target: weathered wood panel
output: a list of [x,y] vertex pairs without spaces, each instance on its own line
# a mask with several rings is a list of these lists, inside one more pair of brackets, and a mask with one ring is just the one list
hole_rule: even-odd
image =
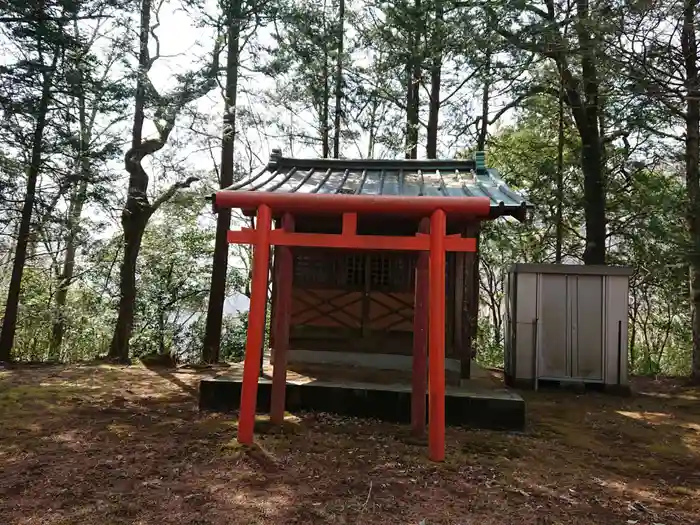
[[[365,252],[344,250],[296,248],[294,252],[294,262],[290,344],[293,349],[387,353],[411,355],[412,351],[416,252]],[[457,280],[462,255],[450,253],[446,258],[446,357],[459,357],[463,345],[457,344],[464,333],[459,327],[463,306],[460,296],[464,294],[464,289],[456,290]],[[396,233],[405,235],[410,233],[408,224],[402,231],[391,232],[361,224],[362,229],[385,234]]]
[[301,289],[295,286],[292,291],[292,304],[291,325],[296,326],[309,326],[342,327],[354,329],[362,329],[362,305],[365,295],[361,292],[356,292],[339,289],[332,290],[328,289]]
[[384,331],[405,331],[412,332],[413,328],[413,322],[414,298],[412,293],[394,293],[370,292],[367,297],[369,305],[367,318],[365,324],[367,330]]
[[463,236],[477,238],[477,251],[464,254],[463,290],[461,306],[461,337],[460,346],[456,352],[462,362],[462,378],[467,380],[470,376],[471,359],[475,356],[476,350],[475,346],[478,326],[479,282],[479,266],[478,247],[480,235],[480,223],[475,223],[465,228]]

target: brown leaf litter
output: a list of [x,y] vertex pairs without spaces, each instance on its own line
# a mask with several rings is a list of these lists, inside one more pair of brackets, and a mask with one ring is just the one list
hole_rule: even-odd
[[628,399],[588,393],[554,392],[525,393],[529,422],[527,431],[519,434],[450,428],[447,433],[447,460],[441,464],[428,462],[424,441],[410,439],[406,426],[320,414],[290,414],[280,429],[261,416],[256,423],[256,446],[240,448],[235,441],[236,420],[228,415],[199,414],[196,404],[197,380],[205,372],[192,370],[162,373],[137,366],[75,366],[7,370],[0,372],[0,515],[4,524],[301,524],[523,524],[697,524],[700,513],[700,391],[671,380],[637,382],[638,393]]

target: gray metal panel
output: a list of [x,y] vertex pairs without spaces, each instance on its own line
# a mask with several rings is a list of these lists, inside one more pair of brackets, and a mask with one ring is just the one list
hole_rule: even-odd
[[540,275],[539,295],[538,358],[538,377],[569,377],[570,364],[568,359],[569,335],[568,327],[570,310],[567,295],[567,277],[562,275]]
[[[628,302],[630,269],[623,268],[540,265],[514,265],[525,271],[510,272],[511,285],[508,291],[507,306],[513,322],[514,339],[510,344],[508,357],[512,377],[517,380],[526,381],[533,378],[584,382],[628,386]],[[536,331],[533,323],[536,318],[538,322]],[[534,348],[539,356],[535,361]]]
[[566,333],[567,341],[566,354],[567,368],[565,377],[572,378],[575,374],[575,368],[576,352],[578,336],[578,297],[577,276],[566,275],[566,298],[567,318]]
[[345,171],[339,170],[333,170],[325,183],[320,186],[316,192],[320,194],[333,194],[337,192],[343,185],[346,180],[346,175]]
[[378,172],[367,170],[364,184],[361,185],[359,195],[380,195],[382,187],[382,177],[385,173],[384,171]]
[[515,314],[515,325],[514,330],[516,331],[515,342],[513,350],[516,354],[515,363],[516,367],[515,374],[516,378],[529,379],[534,378],[535,372],[534,362],[535,350],[535,343],[534,338],[535,334],[534,323],[538,316],[538,298],[539,294],[537,274],[514,274],[515,286],[514,292],[516,296],[514,304]]
[[313,171],[310,176],[303,181],[300,186],[296,188],[296,192],[301,193],[316,193],[323,187],[324,187],[331,173],[330,169],[325,171]]
[[[606,307],[605,314],[606,329],[605,334],[605,373],[604,382],[609,385],[617,385],[619,380],[620,385],[628,385],[628,356],[629,290],[629,279],[621,276],[607,276],[605,280],[605,303]],[[620,371],[618,378],[618,362]]]
[[600,265],[579,265],[557,264],[532,264],[518,263],[510,266],[508,272],[523,273],[558,274],[575,275],[607,275],[630,276],[634,273],[634,269],[627,267],[620,267]]
[[417,196],[421,195],[422,187],[422,183],[419,176],[417,172],[406,171],[403,172],[403,183],[401,189],[402,195],[411,196]]
[[279,152],[274,152],[267,167],[230,187],[227,191],[259,191],[331,194],[344,193],[364,195],[394,195],[455,197],[474,196],[487,197],[491,200],[492,216],[511,215],[522,218],[526,210],[532,206],[525,197],[507,186],[496,170],[480,168],[474,160],[390,160],[304,159],[283,158]]
[[382,195],[401,195],[402,185],[400,181],[400,176],[401,174],[397,171],[390,171],[385,174],[382,190]]
[[572,376],[580,379],[601,381],[603,377],[603,278],[599,276],[587,276],[581,275],[570,278],[576,281],[576,310],[572,327]]

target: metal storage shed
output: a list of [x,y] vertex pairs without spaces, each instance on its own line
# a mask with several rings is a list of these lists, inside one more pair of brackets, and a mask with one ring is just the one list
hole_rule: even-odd
[[631,268],[600,266],[530,264],[515,264],[509,268],[506,286],[505,349],[505,377],[508,385],[537,389],[540,381],[570,382],[595,384],[628,390],[628,304],[629,276],[633,273]]

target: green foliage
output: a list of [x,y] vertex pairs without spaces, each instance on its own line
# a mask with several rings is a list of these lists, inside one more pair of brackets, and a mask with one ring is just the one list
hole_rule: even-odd
[[150,224],[145,233],[140,255],[137,282],[138,295],[137,304],[137,316],[141,321],[132,341],[135,356],[155,353],[169,353],[192,317],[203,310],[207,296],[213,232],[200,230],[196,223],[195,209],[182,206],[167,205],[162,211],[161,215]]
[[[92,359],[106,350],[113,320],[110,302],[88,283],[82,281],[75,284],[71,292],[63,314],[67,321],[65,334],[59,360],[66,362],[76,362]],[[20,313],[15,345],[17,359],[21,361],[46,361],[49,357],[49,348],[54,311],[53,300],[55,292],[48,270],[37,266],[25,268],[20,306]]]
[[[243,312],[237,316],[223,315],[222,332],[220,347],[220,361],[225,362],[237,362],[242,360],[244,356],[248,322],[248,312]],[[179,358],[188,361],[198,361],[202,350],[202,343],[205,331],[205,315],[199,315],[196,321],[186,326],[181,333],[176,346]]]
[[248,318],[248,312],[243,312],[236,318],[226,317],[221,344],[221,359],[227,362],[234,362],[242,360],[245,354],[245,347],[247,338]]
[[485,367],[498,368],[502,368],[504,364],[504,351],[501,339],[501,334],[496,332],[496,328],[491,320],[482,318],[479,323],[476,340],[476,344],[478,349],[476,360],[479,364]]
[[[608,249],[611,263],[636,269],[631,284],[630,311],[630,355],[632,371],[641,374],[667,374],[682,375],[689,373],[690,337],[688,330],[690,309],[687,297],[688,271],[685,256],[688,241],[683,217],[679,213],[683,201],[684,187],[676,172],[643,163],[631,156],[628,148],[610,146],[607,151],[608,211]],[[480,358],[489,365],[502,361],[502,318],[504,310],[504,279],[508,266],[514,262],[550,263],[554,260],[556,201],[557,118],[553,105],[547,98],[535,98],[521,110],[515,123],[503,129],[493,137],[487,160],[489,165],[500,169],[505,179],[512,187],[524,190],[535,207],[530,221],[525,224],[501,220],[483,226],[481,248],[481,313],[478,343]],[[580,144],[571,122],[567,120],[564,145],[563,242],[564,262],[580,263],[583,245],[582,186],[583,182],[578,161]]]
[[[132,341],[134,355],[140,355],[172,353],[176,358],[188,361],[197,360],[201,349],[194,338],[201,333],[207,298],[213,249],[214,231],[201,229],[196,222],[203,202],[193,194],[181,194],[179,198],[163,206],[146,231],[142,245],[137,278],[137,324]],[[231,269],[228,275],[228,290],[240,291],[245,284],[239,272]],[[224,333],[235,330],[241,323],[227,317]],[[232,348],[230,354],[235,356],[236,350]]]
[[[180,197],[162,208],[144,235],[137,277],[138,288],[136,318],[132,348],[135,357],[153,354],[171,354],[181,361],[198,361],[201,350],[214,231],[200,228],[196,221],[203,203],[198,197]],[[115,267],[121,240],[116,237],[95,245],[86,251],[87,259],[82,263],[87,270],[71,287],[63,314],[67,323],[59,359],[68,362],[87,360],[106,354],[115,318],[114,306],[116,297]],[[39,266],[25,268],[16,347],[19,360],[43,361],[47,359],[53,318],[53,298],[55,293],[49,269]],[[243,355],[247,322],[244,314],[239,318],[225,316],[221,357],[234,361]],[[242,290],[245,284],[240,272],[229,270],[228,293]]]
[[[333,134],[335,88],[341,87],[341,156],[402,157],[406,148],[408,71],[419,68],[419,142],[424,143],[431,92],[431,66],[440,63],[439,156],[474,151],[483,120],[487,119],[487,165],[498,169],[511,187],[524,191],[535,207],[528,223],[500,220],[483,224],[480,249],[480,313],[477,343],[479,360],[490,367],[503,365],[504,275],[513,262],[554,262],[559,207],[563,208],[561,243],[564,263],[580,263],[586,245],[581,129],[568,93],[565,104],[561,201],[557,192],[560,52],[582,94],[585,54],[581,40],[592,34],[601,119],[594,126],[603,134],[608,262],[634,267],[630,297],[630,355],[633,372],[644,374],[686,374],[690,371],[691,347],[688,255],[694,253],[688,233],[682,133],[672,126],[685,124],[686,99],[682,75],[685,65],[678,41],[682,25],[658,29],[681,16],[678,7],[658,2],[641,9],[638,4],[515,0],[482,3],[433,0],[345,1],[341,83],[336,87],[339,20],[339,1],[216,2],[217,14],[200,0],[186,0],[183,8],[195,12],[193,23],[216,38],[225,33],[232,13],[240,12],[239,96],[237,104],[236,173],[249,171],[266,156],[251,145],[287,146],[285,154],[299,154],[299,143],[315,149]],[[17,359],[78,361],[106,354],[112,333],[120,285],[119,262],[124,256],[117,209],[123,204],[123,152],[129,145],[137,74],[133,66],[136,42],[130,29],[138,4],[128,0],[99,0],[28,2],[12,0],[1,7],[4,61],[0,69],[0,291],[6,292],[34,134],[42,85],[50,86],[49,121],[41,139],[42,160],[22,289],[15,352]],[[180,360],[198,360],[202,345],[214,231],[203,197],[219,185],[215,171],[198,164],[217,157],[221,130],[208,127],[213,120],[191,104],[184,108],[200,76],[211,82],[211,71],[184,68],[165,80],[154,74],[146,98],[146,131],[156,117],[181,111],[168,145],[150,159],[145,171],[172,177],[167,184],[196,175],[204,180],[178,193],[153,216],[144,234],[136,272],[137,292],[132,347],[133,355],[169,354]],[[245,354],[246,313],[223,318],[222,360],[237,361]],[[231,267],[249,268],[250,247],[236,248],[228,273],[227,294],[248,293],[248,275]],[[76,249],[65,304],[57,302],[70,244]],[[52,331],[62,318],[65,330],[58,354],[50,354]],[[185,81],[189,87],[181,99],[165,85]],[[163,193],[160,180],[149,183],[149,199]],[[191,165],[178,159],[180,151],[198,156]],[[632,40],[647,43],[642,54],[628,44]],[[585,3],[591,10],[586,17],[577,12]]]

